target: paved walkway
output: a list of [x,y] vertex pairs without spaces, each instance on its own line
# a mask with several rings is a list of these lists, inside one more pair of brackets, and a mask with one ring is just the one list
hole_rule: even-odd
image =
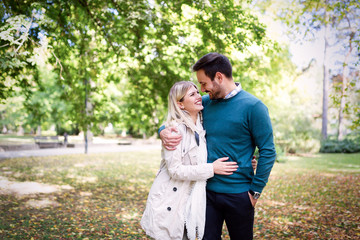
[[[30,150],[12,151],[8,151],[0,152],[0,159],[17,158],[21,157],[44,156],[58,155],[77,154],[85,154],[85,149],[83,145],[79,147],[71,148],[56,148],[40,149]],[[154,144],[140,144],[128,145],[106,144],[92,144],[88,146],[88,154],[96,153],[117,152],[140,151],[157,150],[161,150],[161,144],[156,143]]]

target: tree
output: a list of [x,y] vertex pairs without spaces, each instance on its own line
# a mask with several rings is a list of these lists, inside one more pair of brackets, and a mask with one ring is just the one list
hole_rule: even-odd
[[[328,52],[329,44],[329,36],[330,32],[329,21],[330,17],[326,7],[328,4],[328,0],[325,0],[325,5],[323,9],[324,11],[323,16],[324,14],[323,21],[325,26],[324,41],[324,50],[323,71],[323,97],[322,118],[322,127],[321,132],[323,141],[324,140],[326,140],[328,136],[328,117],[329,87],[330,83],[329,74],[328,58],[329,58]],[[314,17],[315,18],[317,18],[316,13]]]
[[[343,140],[344,136],[344,122],[343,124],[345,110],[346,112],[349,106],[346,102],[346,95],[349,95],[351,87],[354,87],[354,83],[350,87],[350,68],[354,68],[354,63],[351,63],[351,59],[353,52],[357,50],[354,45],[359,43],[360,37],[359,33],[356,32],[360,27],[359,21],[360,19],[359,15],[360,11],[360,3],[357,1],[339,1],[335,6],[334,10],[337,16],[336,23],[337,33],[337,37],[343,46],[343,48],[346,52],[344,60],[342,64],[341,83],[341,87],[340,102],[338,118],[338,140]],[[359,64],[358,58],[355,64]]]
[[[298,1],[296,0],[292,2],[295,4],[296,13],[294,15],[294,8],[290,11],[285,11],[286,13],[283,19],[287,18],[286,23],[300,31],[299,26],[302,25],[305,29],[304,37],[310,34],[314,31],[324,29],[324,48],[323,71],[323,83],[322,116],[322,126],[321,131],[322,139],[326,139],[328,135],[328,112],[329,90],[330,81],[329,76],[329,66],[328,58],[329,60],[328,50],[329,46],[330,22],[329,22],[331,18],[329,10],[329,0],[313,1]],[[297,9],[298,6],[301,9]]]
[[[1,73],[0,80],[0,102],[4,102],[6,98],[10,97],[16,87],[20,87],[26,92],[31,85],[32,80],[27,75],[31,75],[34,68],[34,61],[38,56],[36,53],[35,48],[39,47],[32,43],[31,37],[28,35],[33,21],[32,22],[33,15],[30,19],[24,15],[11,16],[4,20],[4,12],[1,16],[2,22],[0,29],[0,69]],[[44,47],[39,44],[40,48]]]
[[152,26],[144,37],[138,38],[137,42],[145,42],[138,47],[133,67],[128,72],[129,78],[127,82],[129,91],[124,97],[126,105],[122,119],[129,119],[124,122],[129,123],[135,131],[142,131],[151,135],[158,127],[158,122],[164,120],[168,92],[173,83],[180,80],[195,80],[191,72],[191,67],[200,56],[212,51],[217,51],[229,56],[234,52],[243,52],[249,46],[264,43],[265,30],[256,17],[250,14],[245,3],[233,1],[157,1],[154,7],[150,26]]
[[[282,19],[289,25],[298,30],[305,29],[304,36],[310,35],[313,31],[318,31],[324,29],[324,44],[323,85],[323,98],[322,121],[322,139],[326,139],[328,137],[327,128],[328,127],[327,114],[329,106],[329,94],[330,76],[329,72],[330,59],[329,50],[330,46],[329,41],[333,41],[335,45],[344,43],[343,39],[346,35],[350,40],[346,47],[348,55],[340,64],[342,66],[342,76],[348,75],[348,73],[349,57],[354,48],[352,47],[353,37],[357,37],[355,33],[351,33],[353,28],[349,25],[350,21],[354,23],[358,22],[356,13],[359,8],[359,2],[355,0],[338,1],[334,0],[308,1],[302,1],[294,0],[290,6],[290,8],[283,11]],[[347,89],[347,81],[346,77],[343,77],[343,88],[338,119],[338,127],[339,139],[342,139],[343,115],[344,109],[348,104],[345,103],[346,98],[345,89]],[[348,22],[348,26],[344,27],[344,23]],[[332,69],[331,69],[334,73],[338,69]],[[344,28],[343,31],[339,28]],[[335,31],[336,34],[332,35]]]
[[[249,46],[255,44],[262,45],[264,37],[264,28],[250,12],[245,1],[190,1],[186,0],[165,2],[165,1],[124,1],[104,0],[88,1],[32,0],[21,4],[17,1],[6,2],[2,5],[5,10],[2,20],[4,22],[13,17],[23,16],[26,21],[32,23],[26,34],[28,45],[22,45],[21,49],[32,54],[32,50],[42,39],[46,39],[53,54],[48,60],[57,68],[58,75],[57,84],[62,88],[62,99],[66,100],[69,107],[69,115],[72,121],[77,123],[83,131],[91,127],[94,131],[101,124],[112,121],[117,121],[132,132],[151,134],[155,132],[159,121],[164,118],[168,91],[175,81],[192,79],[191,66],[198,57],[210,51],[218,51],[228,55],[235,49],[243,51]],[[114,99],[104,94],[114,82],[123,92],[116,107],[108,103],[109,99]],[[16,69],[10,77],[18,85],[20,70]],[[11,51],[10,44],[2,50]],[[25,70],[29,69],[29,65],[22,65]],[[91,107],[85,106],[85,99]]]

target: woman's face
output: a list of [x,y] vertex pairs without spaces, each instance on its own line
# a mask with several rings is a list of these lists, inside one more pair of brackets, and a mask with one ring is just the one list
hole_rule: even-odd
[[200,95],[198,90],[193,86],[191,86],[186,93],[181,102],[178,102],[180,108],[185,110],[189,112],[190,115],[195,114],[196,114],[203,109],[201,95]]

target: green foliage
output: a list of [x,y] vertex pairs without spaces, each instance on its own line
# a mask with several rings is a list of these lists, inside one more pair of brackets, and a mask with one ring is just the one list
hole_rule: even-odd
[[342,83],[342,76],[337,75],[332,78],[332,87],[330,94],[330,98],[332,101],[332,107],[339,110],[336,112],[340,111],[341,99],[343,96],[346,101],[342,110],[345,118],[350,122],[345,126],[355,132],[360,130],[360,88],[356,82],[360,82],[360,79],[357,73],[353,73],[348,79],[348,82],[345,87],[344,96],[341,91]]
[[145,37],[139,40],[146,42],[146,47],[139,48],[132,67],[128,72],[127,92],[124,97],[124,110],[121,119],[125,120],[125,126],[129,129],[149,134],[155,133],[159,125],[165,118],[168,91],[175,82],[181,80],[193,80],[190,68],[200,56],[211,51],[217,51],[229,55],[235,50],[240,52],[251,45],[256,44],[263,45],[264,29],[255,17],[250,14],[243,3],[236,3],[232,1],[212,2],[206,3],[200,2],[178,1],[167,2],[159,1],[151,21],[154,25],[154,29],[145,33]]
[[[95,134],[103,134],[106,126],[111,122],[118,133],[124,130],[134,136],[148,136],[154,134],[165,118],[168,92],[173,83],[180,80],[191,80],[197,82],[190,68],[200,56],[211,51],[217,51],[227,55],[233,64],[234,80],[241,83],[243,88],[261,99],[269,108],[273,123],[276,142],[283,152],[296,152],[313,151],[318,148],[318,133],[314,126],[313,113],[297,107],[303,104],[293,87],[296,70],[290,59],[290,55],[286,46],[280,45],[266,36],[266,28],[255,15],[255,5],[248,1],[190,1],[186,0],[172,1],[115,1],[109,0],[97,1],[52,1],[38,0],[25,2],[9,1],[0,6],[4,12],[0,24],[1,44],[0,51],[5,63],[11,63],[5,57],[7,53],[12,54],[11,61],[19,61],[25,63],[13,69],[2,70],[3,98],[7,101],[3,108],[1,122],[10,128],[15,128],[8,119],[12,112],[7,103],[12,99],[8,96],[23,96],[22,106],[18,106],[23,112],[22,118],[12,122],[29,130],[40,126],[45,129],[52,125],[56,126],[57,133],[85,131],[89,129]],[[20,39],[25,41],[22,45],[16,44]],[[23,34],[17,35],[15,30],[19,30]]]
[[[5,4],[0,7],[5,12],[1,15],[0,30],[0,102],[3,102],[15,92],[17,88],[21,88],[25,94],[29,94],[29,88],[33,83],[31,77],[36,64],[43,56],[44,53],[47,49],[47,42],[38,39],[38,28],[32,26],[36,24],[42,24],[42,16],[37,12],[27,15],[21,9],[16,15],[12,15],[8,10],[9,5]],[[12,4],[16,4],[14,1]],[[12,8],[16,9],[17,7]]]
[[343,140],[339,140],[330,138],[326,140],[321,142],[321,145],[320,152],[325,153],[355,153],[360,152],[360,136],[354,136],[356,137],[348,136]]
[[301,116],[301,113],[294,113],[294,116],[283,115],[280,113],[273,122],[275,134],[275,143],[283,152],[288,153],[294,153],[317,152],[319,149],[319,142],[318,138],[319,134],[314,128],[312,119],[305,116]]
[[25,113],[24,115],[24,110],[23,105],[24,97],[20,96],[15,96],[7,99],[7,104],[0,104],[0,125],[3,130],[4,126],[6,128],[4,130],[12,132],[17,131],[17,127],[25,125],[23,124],[26,120],[27,115]]
[[[79,1],[38,1],[24,2],[20,9],[17,1],[7,3],[2,6],[5,10],[3,22],[22,17],[23,21],[32,22],[31,28],[23,32],[28,45],[22,45],[20,49],[29,53],[29,58],[34,55],[33,48],[38,45],[45,46],[51,54],[43,58],[58,68],[54,70],[58,75],[57,85],[62,99],[66,101],[68,118],[83,130],[90,128],[96,133],[100,133],[109,122],[138,134],[153,134],[164,117],[166,110],[168,92],[173,83],[180,80],[193,80],[190,67],[200,56],[211,51],[218,51],[228,55],[235,50],[242,52],[251,45],[260,45],[264,43],[265,29],[251,13],[245,2],[228,0],[224,1],[189,1],[185,0],[168,2],[160,1],[93,1],[89,2]],[[11,79],[24,90],[25,86],[18,84],[21,71],[17,69]],[[106,94],[111,86],[119,90],[122,94],[111,95]],[[1,35],[8,37],[2,41],[10,41],[11,34],[3,29]],[[34,78],[30,77],[26,83],[33,86]],[[9,46],[1,50],[13,52]],[[3,93],[10,93],[10,88],[6,88]],[[29,71],[29,65],[24,65],[25,70]],[[40,45],[44,39],[47,44]],[[13,29],[20,29],[13,24]],[[28,73],[31,77],[37,74]],[[85,108],[85,97],[88,104]]]

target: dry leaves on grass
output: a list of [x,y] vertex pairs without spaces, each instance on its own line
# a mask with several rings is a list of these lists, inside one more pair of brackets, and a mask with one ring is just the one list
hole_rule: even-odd
[[[11,194],[0,194],[0,239],[149,239],[144,233],[139,224],[149,190],[160,162],[160,154],[157,150],[146,154],[140,153],[96,154],[85,157],[71,156],[32,159],[33,167],[29,163],[29,159],[19,159],[14,162],[9,161],[0,163],[0,169],[6,166],[14,173],[10,181],[23,180],[28,180],[60,185],[71,185],[72,189],[60,192],[50,193],[40,193],[19,198]],[[360,237],[359,221],[360,177],[358,173],[329,172],[317,171],[306,171],[294,168],[290,163],[286,167],[287,171],[282,171],[283,166],[275,164],[274,171],[256,208],[256,216],[254,230],[255,239],[355,239]],[[40,201],[48,199],[57,203],[43,208],[30,207],[26,204],[32,201]],[[225,226],[223,239],[229,239]],[[96,179],[96,181],[78,181],[87,178]],[[43,174],[37,174],[42,169]]]

